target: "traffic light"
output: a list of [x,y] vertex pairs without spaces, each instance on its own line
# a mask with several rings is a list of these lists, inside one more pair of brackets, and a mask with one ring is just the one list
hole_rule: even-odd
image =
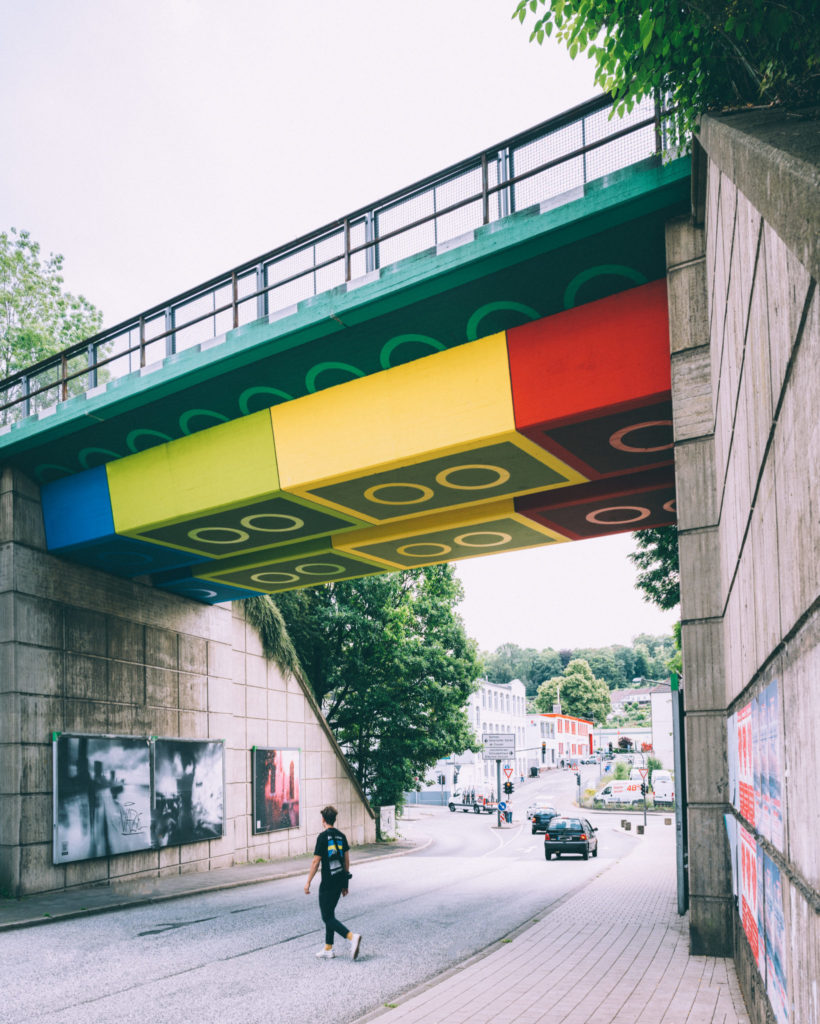
[[577,774],[576,772],[576,782],[579,788],[581,785],[581,776],[579,771]]
[[644,796],[646,795],[646,784],[642,782],[641,785],[641,795]]
[[545,761],[546,746],[546,742],[542,740],[541,749],[541,758],[543,764]]
[[508,780],[504,784],[504,792],[506,795],[510,795],[514,792],[514,787],[512,782]]

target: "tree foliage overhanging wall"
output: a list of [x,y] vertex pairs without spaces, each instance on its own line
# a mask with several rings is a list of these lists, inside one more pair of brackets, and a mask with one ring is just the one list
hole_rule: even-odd
[[615,98],[617,114],[628,110],[644,96],[663,95],[676,110],[673,123],[677,140],[681,141],[695,128],[698,116],[708,110],[763,103],[814,104],[820,100],[820,28],[816,0],[519,0],[512,15],[522,22],[533,16],[530,39],[540,43],[552,35],[567,45],[571,58],[585,52],[596,64],[595,83]]
[[329,724],[369,798],[376,805],[396,804],[439,757],[475,747],[465,708],[481,669],[474,642],[468,638],[455,608],[463,593],[451,566],[445,565],[377,576],[284,593],[275,599],[300,663]]

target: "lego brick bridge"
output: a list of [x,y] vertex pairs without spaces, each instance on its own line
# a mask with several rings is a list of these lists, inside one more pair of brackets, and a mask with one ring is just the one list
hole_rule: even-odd
[[40,483],[48,547],[53,554],[206,602],[218,602],[381,572],[673,523],[675,515],[664,223],[688,209],[690,161],[665,155],[663,115],[650,104],[612,121],[604,99],[590,102],[228,273],[0,383],[0,462],[18,467]]

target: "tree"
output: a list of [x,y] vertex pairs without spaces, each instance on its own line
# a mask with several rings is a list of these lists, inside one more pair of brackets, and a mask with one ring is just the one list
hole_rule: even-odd
[[590,719],[599,724],[603,723],[611,708],[609,689],[604,681],[595,677],[587,662],[582,659],[573,659],[567,666],[562,676],[549,679],[540,685],[534,702],[538,711],[551,714],[554,704],[558,703],[558,691],[560,685],[560,702],[563,713],[576,717]]
[[761,103],[812,104],[820,99],[820,21],[814,0],[518,0],[513,16],[524,22],[530,14],[536,16],[529,38],[540,43],[553,34],[566,45],[572,58],[585,51],[596,63],[595,82],[615,100],[615,114],[624,114],[645,96],[662,95],[675,111],[673,121],[674,140],[681,142],[696,126],[698,116],[707,110]]
[[102,313],[86,299],[63,291],[63,256],[53,254],[41,260],[39,244],[32,240],[29,233],[12,228],[10,232],[0,232],[0,380],[7,377],[98,332],[102,324]]
[[664,610],[671,610],[680,603],[680,583],[678,553],[677,529],[674,525],[636,532],[635,539],[638,550],[627,557],[639,570],[636,587],[643,592],[644,600],[655,605]]
[[455,751],[474,750],[478,747],[466,713],[466,703],[481,669],[474,644],[454,610],[463,592],[451,566],[445,565],[381,575],[280,594],[276,601],[304,673],[362,787],[375,805],[401,803],[403,794],[439,758]]

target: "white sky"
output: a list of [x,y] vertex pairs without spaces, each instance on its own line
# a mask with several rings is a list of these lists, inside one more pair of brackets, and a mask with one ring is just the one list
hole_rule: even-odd
[[[290,0],[140,0],[0,0],[0,229],[26,228],[47,252],[64,253],[66,286],[98,305],[108,326],[595,95],[591,66],[580,58],[573,63],[557,44],[529,45],[527,31],[510,19],[515,0]],[[668,633],[676,617],[645,604],[633,587],[634,571],[624,556],[634,545],[628,535],[462,562],[459,570],[468,596],[460,611],[483,650],[507,641],[539,648],[628,643],[637,632]]]

